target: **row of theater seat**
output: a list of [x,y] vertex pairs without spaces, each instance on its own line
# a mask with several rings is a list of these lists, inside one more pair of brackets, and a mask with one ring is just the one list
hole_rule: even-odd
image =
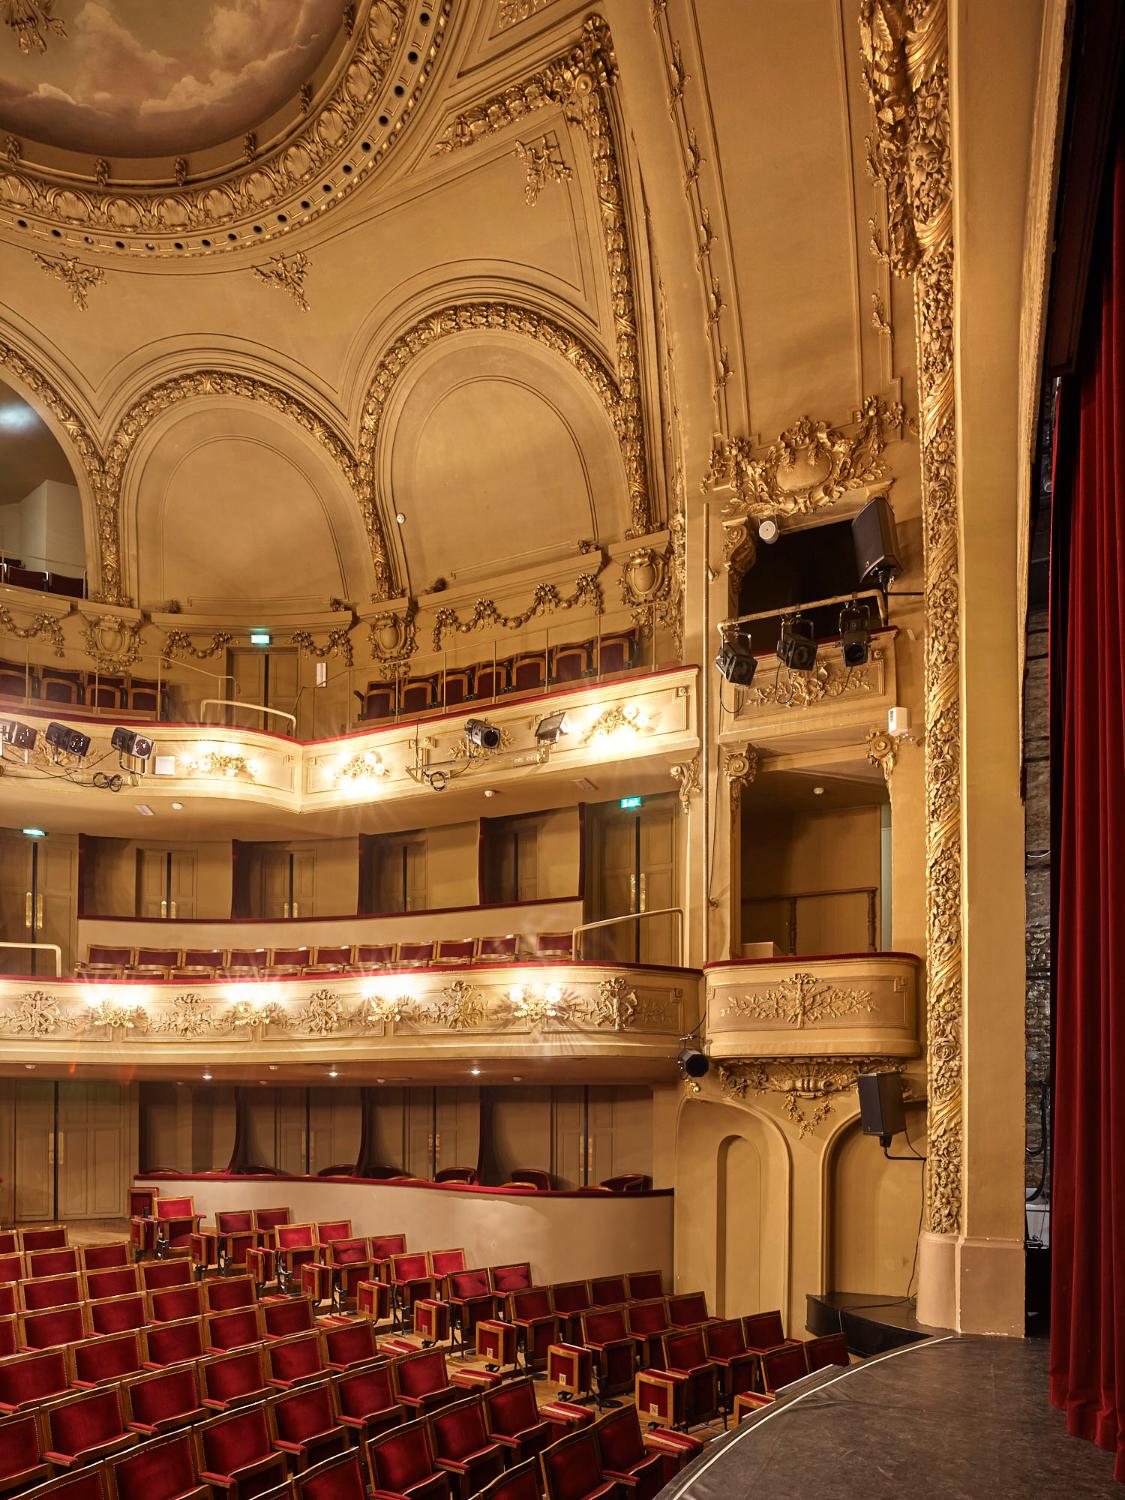
[[489,659],[436,672],[411,675],[402,681],[369,681],[363,696],[365,721],[377,721],[452,708],[475,701],[487,701],[510,694],[538,694],[554,687],[575,686],[590,678],[612,676],[632,669],[637,657],[637,633],[629,629],[535,651],[525,651],[499,660]]
[[161,703],[157,680],[135,677],[130,674],[110,674],[59,667],[38,663],[0,660],[0,696],[25,702],[32,700],[60,709],[69,707],[90,708],[154,717],[159,714]]
[[155,947],[89,944],[86,960],[75,966],[78,977],[93,978],[199,979],[204,978],[273,979],[418,968],[483,963],[513,963],[523,959],[534,962],[569,961],[573,955],[573,934],[569,932],[541,933],[523,942],[517,934],[489,937],[377,943],[242,949]]
[[44,591],[75,598],[85,598],[85,579],[83,575],[72,575],[46,569],[25,568],[22,558],[0,558],[0,581],[7,585],[40,591]]

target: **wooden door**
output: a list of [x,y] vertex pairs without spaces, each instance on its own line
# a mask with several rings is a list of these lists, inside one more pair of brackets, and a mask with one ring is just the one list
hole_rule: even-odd
[[255,729],[268,728],[269,716],[254,711],[252,706],[265,703],[265,666],[267,653],[259,649],[233,649],[228,652],[228,671],[230,678],[230,697],[237,702],[252,707],[227,707],[225,720],[229,725]]
[[[678,887],[676,853],[678,817],[675,797],[656,797],[646,802],[639,814],[638,911],[657,912],[678,905]],[[677,950],[677,919],[673,916],[651,918],[638,924],[638,944],[636,955],[639,961],[657,964],[679,963],[683,961]]]
[[612,1176],[633,1172],[652,1175],[652,1144],[653,1114],[651,1090],[643,1086],[616,1085],[594,1086],[587,1090],[587,1158],[590,1183],[597,1184]]
[[100,1081],[81,1082],[65,1080],[59,1083],[58,1150],[58,1216],[65,1220],[85,1218],[111,1218],[119,1215],[129,1179],[130,1133],[128,1090],[115,1083]]
[[[0,941],[21,944],[32,940],[31,841],[19,833],[0,833]],[[21,948],[0,948],[0,974],[26,974],[31,972],[29,951]]]
[[[586,1184],[586,1105],[584,1088],[577,1087],[559,1087],[553,1090],[552,1158],[549,1167],[557,1188],[572,1189]],[[529,1166],[544,1165],[544,1163],[520,1163]]]
[[170,899],[168,914],[171,919],[190,919],[195,917],[197,881],[197,856],[194,850],[177,849],[171,852],[169,879]]
[[476,1087],[443,1087],[435,1090],[436,1110],[435,1170],[454,1167],[477,1167],[480,1153],[480,1090]]
[[[300,693],[299,670],[299,656],[296,650],[272,650],[268,652],[269,666],[268,697],[264,700],[267,706],[297,715]],[[297,733],[287,722],[269,714],[270,726],[276,733]]]
[[298,849],[290,852],[290,883],[291,895],[289,915],[293,918],[308,917],[316,915],[316,852],[310,849]]
[[431,1177],[435,1146],[434,1137],[434,1089],[426,1087],[412,1087],[404,1090],[405,1121],[404,1142],[405,1154],[404,1169],[408,1175],[426,1178]]
[[[587,867],[590,872],[584,920],[591,922],[629,915],[637,910],[638,890],[637,818],[635,813],[622,810],[614,804],[603,804],[590,810],[590,831],[591,847]],[[627,962],[633,958],[636,946],[635,923],[623,923],[587,934],[583,940],[583,955],[607,962]]]
[[55,1086],[51,1081],[19,1079],[16,1084],[14,1171],[14,1217],[17,1222],[50,1220],[55,1217],[54,1175],[55,1167]]
[[144,918],[166,918],[168,914],[169,855],[167,850],[147,847],[139,847],[136,854],[137,870],[137,885],[136,916]]
[[259,898],[254,915],[265,918],[282,919],[289,915],[290,865],[290,856],[287,848],[276,846],[263,846],[257,852],[259,879]]
[[308,1130],[306,1090],[298,1088],[282,1088],[276,1090],[276,1139],[275,1162],[279,1171],[296,1175],[305,1175],[307,1168]]

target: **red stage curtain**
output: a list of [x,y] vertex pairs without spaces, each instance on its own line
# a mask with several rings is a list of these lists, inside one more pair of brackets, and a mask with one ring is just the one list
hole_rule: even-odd
[[1115,1453],[1115,1477],[1125,1482],[1125,148],[1118,148],[1108,192],[1101,258],[1091,271],[1091,304],[1078,369],[1060,395],[1054,498],[1057,518],[1069,515],[1069,546],[1052,549],[1052,759],[1056,825],[1055,1074],[1052,1246],[1051,1402],[1066,1413],[1069,1430]]

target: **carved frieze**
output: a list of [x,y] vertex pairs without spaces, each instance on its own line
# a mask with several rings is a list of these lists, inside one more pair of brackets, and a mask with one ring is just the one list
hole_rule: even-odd
[[885,1059],[877,1057],[827,1057],[811,1059],[762,1057],[750,1062],[722,1065],[719,1071],[720,1086],[724,1094],[740,1103],[754,1094],[761,1096],[781,1095],[783,1113],[794,1123],[800,1139],[816,1130],[832,1113],[839,1096],[855,1089],[857,1077],[862,1073],[896,1070]]
[[747,1018],[758,1020],[779,1020],[798,1028],[830,1018],[836,1019],[874,1010],[870,988],[825,982],[808,973],[799,972],[773,986],[753,993],[726,997],[718,1013],[720,1019]]
[[503,630],[517,630],[539,615],[572,609],[584,605],[600,615],[605,607],[602,590],[595,574],[583,574],[576,580],[572,593],[564,596],[554,584],[542,583],[535,587],[531,602],[524,610],[512,615],[505,615],[490,597],[481,597],[475,601],[470,615],[463,620],[453,607],[441,607],[435,613],[433,631],[433,650],[441,651],[447,633],[468,634],[490,623]]

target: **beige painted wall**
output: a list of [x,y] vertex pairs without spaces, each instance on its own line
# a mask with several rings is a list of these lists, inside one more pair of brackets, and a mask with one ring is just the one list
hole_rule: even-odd
[[[194,898],[196,918],[228,918],[231,910],[232,874],[231,842],[227,840],[198,842],[137,839],[98,838],[89,841],[84,849],[82,877],[85,891],[85,909],[92,915],[110,917],[131,917],[136,915],[137,852],[140,847],[169,850],[195,859]],[[146,924],[146,931],[133,941],[157,946],[165,941],[160,932]]]

